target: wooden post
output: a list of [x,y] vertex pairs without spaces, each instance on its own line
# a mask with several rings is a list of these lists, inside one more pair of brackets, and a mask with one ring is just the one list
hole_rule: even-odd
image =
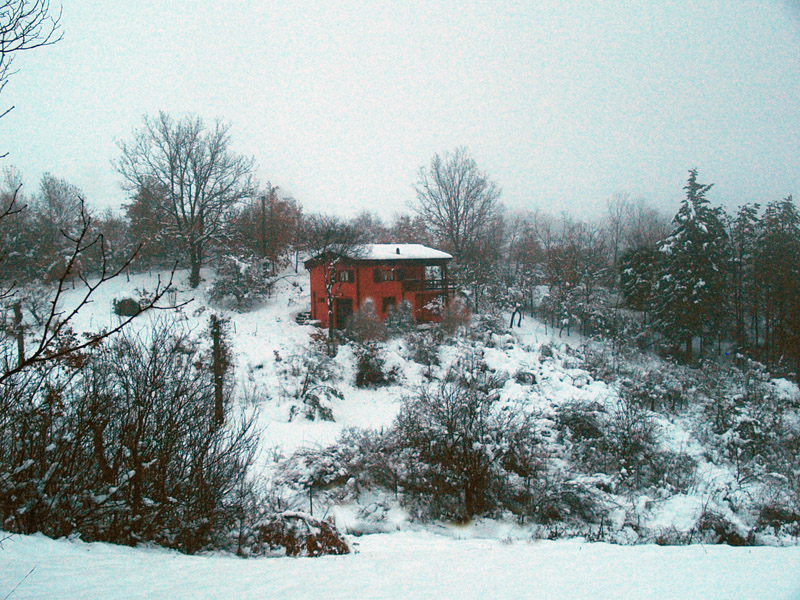
[[221,336],[221,324],[219,318],[213,314],[211,316],[211,330],[213,345],[213,371],[215,406],[215,421],[218,425],[222,425],[224,421],[223,388],[224,380],[224,360]]

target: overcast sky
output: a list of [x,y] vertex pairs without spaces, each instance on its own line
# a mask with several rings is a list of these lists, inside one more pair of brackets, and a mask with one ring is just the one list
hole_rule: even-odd
[[93,204],[116,206],[127,200],[111,162],[120,154],[115,141],[129,138],[144,114],[191,112],[210,122],[218,116],[231,123],[235,150],[256,158],[260,177],[288,191],[307,208],[351,215],[367,208],[387,218],[413,200],[417,170],[436,153],[467,145],[480,166],[501,188],[508,207],[598,215],[611,195],[621,192],[644,197],[672,214],[677,207],[689,168],[697,167],[702,183],[715,183],[710,198],[731,208],[746,201],[766,202],[800,192],[800,7],[790,0],[654,2],[444,2],[351,2],[144,0],[77,0],[64,3],[62,43],[20,56],[0,103],[17,107],[0,121],[1,150],[10,152],[4,163],[18,166],[31,193],[46,170],[79,186]]

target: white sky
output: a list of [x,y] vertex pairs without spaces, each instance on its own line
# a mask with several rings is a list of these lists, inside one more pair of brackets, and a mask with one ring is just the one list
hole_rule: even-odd
[[18,166],[31,193],[46,170],[79,186],[94,204],[116,206],[127,199],[110,162],[119,155],[115,140],[128,138],[144,114],[193,112],[210,122],[217,116],[231,122],[235,149],[257,159],[260,177],[286,189],[308,209],[348,214],[369,208],[386,217],[407,207],[418,168],[435,154],[465,144],[481,166],[503,189],[503,201],[510,207],[597,215],[616,191],[644,197],[671,213],[676,209],[689,168],[698,167],[701,183],[716,183],[710,198],[729,207],[748,201],[767,202],[800,190],[800,7],[789,0],[738,1],[636,2],[382,2],[218,1],[76,0],[64,5],[62,43],[18,57],[0,103],[17,107],[0,121],[0,150],[11,152],[4,164]]

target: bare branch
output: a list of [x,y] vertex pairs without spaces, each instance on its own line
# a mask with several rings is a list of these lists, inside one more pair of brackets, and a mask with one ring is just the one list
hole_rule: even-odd
[[[28,51],[54,44],[61,40],[63,36],[61,25],[62,10],[60,6],[57,15],[51,14],[50,0],[3,0],[0,4],[0,92],[4,88],[9,78],[14,73],[11,69],[15,53]],[[0,113],[0,119],[12,110],[13,106]]]
[[[105,339],[124,329],[135,318],[149,310],[174,307],[161,307],[156,305],[171,288],[175,271],[174,266],[167,282],[162,283],[160,276],[154,294],[137,315],[126,318],[113,328],[87,335],[85,341],[59,346],[60,336],[68,331],[69,327],[79,312],[92,302],[92,297],[96,290],[109,281],[119,276],[131,263],[139,252],[140,246],[116,268],[109,269],[103,234],[91,235],[92,220],[85,210],[83,199],[80,199],[81,225],[79,232],[75,237],[66,236],[73,242],[72,249],[63,272],[58,279],[55,292],[50,304],[50,309],[39,337],[32,352],[21,358],[17,365],[0,373],[0,384],[18,373],[35,365],[57,360],[97,345]],[[65,313],[58,309],[65,290],[65,285],[70,277],[77,277],[82,283],[84,287],[83,295],[72,309]],[[96,281],[92,282],[84,275],[81,263],[87,251],[99,244],[101,251],[100,275]]]

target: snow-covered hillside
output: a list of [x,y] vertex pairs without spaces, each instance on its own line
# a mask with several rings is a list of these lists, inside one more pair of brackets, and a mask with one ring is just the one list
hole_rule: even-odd
[[[342,597],[508,597],[703,598],[800,597],[800,553],[797,548],[747,548],[651,545],[709,541],[719,527],[747,542],[773,546],[796,545],[798,537],[790,528],[763,527],[760,510],[790,493],[778,474],[746,472],[723,451],[742,440],[708,427],[709,396],[690,377],[678,387],[657,358],[640,356],[619,375],[604,377],[604,347],[574,338],[560,338],[529,317],[510,332],[488,327],[461,338],[449,338],[436,349],[438,365],[417,363],[409,341],[401,335],[379,345],[379,356],[394,380],[377,388],[356,386],[358,347],[343,344],[333,360],[320,353],[319,331],[293,319],[309,305],[307,274],[287,272],[262,306],[245,313],[209,306],[204,289],[190,290],[184,273],[177,273],[175,303],[189,302],[173,315],[179,325],[201,335],[213,311],[227,316],[235,368],[237,403],[246,411],[256,413],[261,446],[255,474],[275,483],[272,492],[291,508],[333,516],[344,532],[385,532],[351,539],[360,551],[355,555],[317,559],[237,559],[227,556],[185,556],[157,549],[134,549],[15,535],[4,541],[0,553],[0,597],[20,583],[12,597]],[[390,429],[407,396],[445,373],[467,351],[475,353],[499,383],[498,406],[535,418],[537,442],[546,467],[541,472],[559,492],[575,489],[601,518],[587,521],[557,505],[548,523],[537,523],[501,510],[458,528],[419,518],[395,493],[362,482],[339,463],[345,482],[318,491],[311,502],[302,481],[309,463],[350,429]],[[680,404],[667,411],[637,407],[648,423],[657,467],[621,463],[608,470],[612,457],[589,430],[625,419],[620,389],[657,376],[662,396]],[[106,284],[75,323],[77,330],[95,330],[117,323],[112,301],[155,289],[156,275],[141,274]],[[800,396],[796,386],[784,380],[762,381],[771,401],[781,403],[783,419],[800,427]],[[166,316],[155,310],[134,321],[130,327],[143,333]],[[321,405],[311,411],[304,401],[311,384]],[[731,409],[734,421],[751,415],[738,405]],[[586,538],[637,545],[628,547],[586,542]],[[319,408],[330,412],[334,420],[319,419]],[[638,477],[653,477],[652,484],[639,483]],[[553,542],[545,538],[584,537]]]

